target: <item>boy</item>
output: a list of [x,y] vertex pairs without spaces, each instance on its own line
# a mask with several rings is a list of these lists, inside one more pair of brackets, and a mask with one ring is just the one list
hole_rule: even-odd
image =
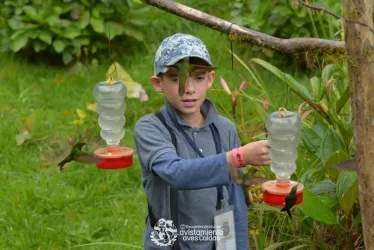
[[[148,201],[148,215],[143,236],[144,249],[188,249],[207,250],[216,249],[217,244],[227,244],[225,249],[232,250],[245,250],[249,249],[247,210],[242,188],[238,183],[237,168],[247,164],[258,165],[270,165],[269,146],[266,140],[251,143],[241,147],[235,126],[229,119],[217,114],[214,104],[206,96],[207,90],[212,86],[215,75],[208,51],[202,41],[194,36],[179,33],[165,39],[157,50],[154,65],[154,75],[150,79],[155,90],[165,95],[164,105],[157,114],[149,114],[141,118],[136,124],[134,134],[135,144],[141,167],[142,179]],[[230,230],[235,233],[232,238],[224,242],[222,232],[229,234]],[[222,218],[224,230],[213,232],[218,226],[218,218]],[[221,214],[226,217],[216,217]]]

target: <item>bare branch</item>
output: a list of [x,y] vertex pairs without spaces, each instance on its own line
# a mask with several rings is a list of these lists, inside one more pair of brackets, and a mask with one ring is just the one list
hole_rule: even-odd
[[321,11],[329,14],[333,16],[337,19],[342,19],[342,17],[331,11],[324,8],[320,7],[313,6],[306,3],[304,1],[298,0],[298,2],[302,5],[311,9]]
[[338,53],[341,54],[345,53],[345,42],[329,40],[313,38],[301,38],[283,39],[264,34],[235,24],[219,18],[170,0],[141,0],[142,2],[156,7],[170,13],[177,15],[186,19],[208,27],[229,35],[230,40],[247,42],[255,44],[261,47],[288,54],[295,54],[308,51],[312,52],[330,54]]

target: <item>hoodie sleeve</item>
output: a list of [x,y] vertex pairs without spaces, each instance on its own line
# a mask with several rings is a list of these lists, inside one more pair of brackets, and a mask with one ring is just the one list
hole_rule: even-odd
[[[245,198],[242,186],[233,182],[228,186],[229,200],[229,204],[234,206],[234,216],[235,224],[236,242],[237,250],[249,250],[250,248],[249,244],[248,227],[248,221],[247,206],[245,202]],[[241,146],[238,134],[234,126],[234,128],[230,135],[230,150],[237,147]]]
[[163,131],[159,128],[147,120],[143,119],[138,122],[135,127],[134,136],[137,153],[142,166],[156,174],[171,186],[180,190],[185,189],[193,190],[225,185],[229,185],[230,181],[229,175],[227,168],[226,153],[208,156],[203,158],[191,159],[182,159],[177,154],[175,148],[171,142],[170,136],[167,130]]

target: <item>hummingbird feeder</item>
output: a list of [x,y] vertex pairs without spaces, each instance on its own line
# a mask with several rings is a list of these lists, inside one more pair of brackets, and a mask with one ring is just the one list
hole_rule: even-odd
[[119,81],[113,81],[111,76],[107,82],[99,82],[94,88],[93,93],[94,97],[97,102],[97,107],[96,109],[99,116],[98,122],[101,129],[100,136],[106,141],[107,147],[97,149],[94,154],[98,158],[102,159],[102,162],[96,164],[98,168],[105,169],[118,169],[130,167],[133,163],[133,156],[134,150],[130,148],[120,146],[120,140],[125,136],[125,131],[123,127],[125,123],[125,118],[124,114],[126,110],[126,105],[124,100],[127,94],[127,89],[125,84]]
[[304,186],[300,183],[290,180],[291,175],[295,172],[296,168],[297,151],[297,147],[300,142],[300,137],[299,132],[302,126],[302,121],[298,113],[290,112],[283,108],[280,108],[278,112],[274,112],[270,115],[268,117],[265,123],[266,128],[268,132],[268,142],[270,146],[270,154],[271,162],[270,169],[275,174],[277,179],[265,182],[262,186],[264,202],[270,205],[281,207],[284,206],[286,196],[290,191],[292,187],[297,185],[297,199],[296,204],[300,204],[302,202]]

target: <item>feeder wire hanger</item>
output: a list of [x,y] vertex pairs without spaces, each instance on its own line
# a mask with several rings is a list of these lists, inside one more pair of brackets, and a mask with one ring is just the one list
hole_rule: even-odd
[[281,118],[284,118],[284,113],[283,112],[287,113],[288,112],[287,109],[286,109],[282,107],[281,108],[280,107],[278,111]]

